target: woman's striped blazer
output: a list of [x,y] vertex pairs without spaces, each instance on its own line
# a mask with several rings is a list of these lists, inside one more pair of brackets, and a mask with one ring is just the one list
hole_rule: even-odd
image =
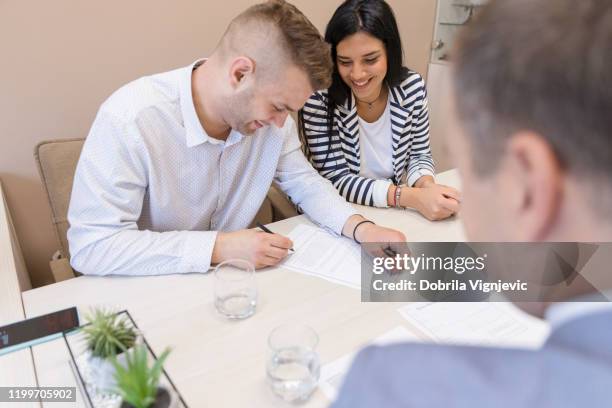
[[[314,93],[306,103],[302,111],[302,120],[304,125],[306,142],[311,153],[311,162],[321,175],[330,180],[342,196],[352,203],[374,206],[373,193],[375,180],[359,176],[360,168],[360,150],[357,108],[352,93],[343,106],[337,106],[334,110],[333,126],[331,135],[326,125],[327,90]],[[429,139],[429,125],[427,95],[425,84],[421,76],[413,71],[408,71],[408,76],[397,86],[390,89],[390,106],[393,147],[393,157],[388,158],[393,161],[394,174],[391,182],[398,184],[405,180],[406,184],[412,186],[421,176],[434,174],[434,164],[431,154]]]

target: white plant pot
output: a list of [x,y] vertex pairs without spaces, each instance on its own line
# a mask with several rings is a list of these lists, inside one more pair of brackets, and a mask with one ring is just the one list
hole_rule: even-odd
[[[90,372],[90,378],[98,391],[103,393],[114,392],[116,386],[115,375],[116,370],[109,359],[98,357],[92,355],[87,359]],[[116,355],[118,363],[125,368],[126,365],[126,352]]]

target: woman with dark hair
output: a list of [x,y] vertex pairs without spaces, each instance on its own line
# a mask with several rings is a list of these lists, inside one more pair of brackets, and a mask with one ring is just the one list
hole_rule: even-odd
[[453,188],[436,184],[434,180],[434,166],[429,145],[429,123],[425,83],[419,74],[402,66],[403,52],[399,33],[393,12],[384,0],[346,0],[335,12],[326,29],[325,39],[331,46],[334,63],[333,81],[329,89],[313,94],[299,113],[300,131],[303,145],[309,159],[322,176],[327,177],[348,201],[368,206],[414,208],[430,220],[445,219],[458,210],[459,193]]

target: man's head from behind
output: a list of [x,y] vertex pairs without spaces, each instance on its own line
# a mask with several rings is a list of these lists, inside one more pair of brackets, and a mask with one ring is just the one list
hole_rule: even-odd
[[251,7],[234,19],[230,24],[214,53],[221,65],[224,83],[222,94],[226,108],[222,114],[225,122],[242,133],[251,134],[260,127],[269,125],[282,126],[289,112],[299,110],[311,94],[316,90],[329,87],[333,67],[329,48],[315,27],[296,7],[281,0],[272,0]]
[[608,0],[493,0],[458,38],[453,71],[452,108],[455,127],[450,143],[463,179],[463,215],[469,239],[485,241],[608,241],[612,240],[612,3]]

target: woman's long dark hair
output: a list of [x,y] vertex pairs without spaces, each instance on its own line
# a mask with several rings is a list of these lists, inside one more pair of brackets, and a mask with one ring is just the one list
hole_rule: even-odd
[[[326,113],[327,130],[330,136],[327,151],[331,149],[334,113],[335,106],[344,104],[351,95],[351,90],[339,75],[337,63],[337,45],[345,38],[358,32],[365,32],[382,41],[385,47],[388,67],[384,82],[390,88],[398,85],[408,76],[408,71],[403,66],[403,50],[400,35],[394,14],[390,6],[383,0],[347,0],[337,8],[326,28],[325,39],[331,46],[332,57],[334,64],[332,79],[332,84],[328,90],[328,97]],[[310,160],[311,154],[307,143],[302,110],[298,115],[300,135],[304,151]]]

